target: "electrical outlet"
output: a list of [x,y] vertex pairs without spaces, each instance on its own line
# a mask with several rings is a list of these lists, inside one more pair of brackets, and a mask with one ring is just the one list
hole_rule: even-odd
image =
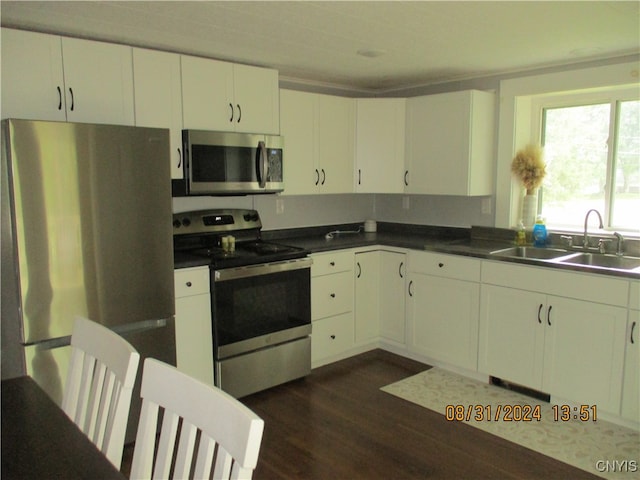
[[492,197],[482,198],[481,210],[482,214],[487,214],[487,215],[492,213]]
[[410,197],[408,196],[404,196],[402,200],[402,208],[406,210],[408,210],[410,207]]
[[277,198],[276,201],[276,214],[283,214],[284,212],[284,199],[280,198]]

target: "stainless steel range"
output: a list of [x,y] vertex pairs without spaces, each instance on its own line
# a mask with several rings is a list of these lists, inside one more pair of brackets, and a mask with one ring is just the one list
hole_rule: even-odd
[[261,240],[261,222],[258,211],[239,209],[197,211],[173,214],[175,255],[204,257],[209,260],[210,270],[215,384],[235,397],[241,397],[309,374],[311,367],[311,355],[310,268],[312,261],[304,249]]

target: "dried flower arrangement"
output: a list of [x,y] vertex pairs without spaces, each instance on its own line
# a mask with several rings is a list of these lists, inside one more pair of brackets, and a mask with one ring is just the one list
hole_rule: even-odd
[[511,169],[512,173],[519,179],[529,195],[531,194],[541,185],[546,173],[546,165],[543,160],[543,155],[542,148],[537,145],[530,144],[518,151],[512,162]]

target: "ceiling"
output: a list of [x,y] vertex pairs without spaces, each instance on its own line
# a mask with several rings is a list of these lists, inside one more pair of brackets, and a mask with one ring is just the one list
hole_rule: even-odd
[[6,26],[108,41],[196,55],[278,69],[282,79],[315,85],[373,93],[381,93],[434,84],[640,53],[640,1],[495,1],[214,1],[4,1],[0,3],[1,24]]

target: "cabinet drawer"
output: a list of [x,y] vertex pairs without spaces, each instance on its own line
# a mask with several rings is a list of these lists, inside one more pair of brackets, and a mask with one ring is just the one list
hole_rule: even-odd
[[344,314],[318,320],[313,322],[312,327],[312,360],[327,358],[338,355],[352,347],[354,343],[354,322],[352,313]]
[[174,275],[175,297],[178,298],[201,294],[208,294],[210,289],[209,286],[209,267],[197,267],[193,268],[179,269],[174,271]]
[[411,251],[409,259],[409,265],[410,271],[423,274],[477,282],[480,282],[480,273],[481,261],[477,259],[461,256],[442,254],[433,252],[415,252]]
[[354,281],[352,272],[343,272],[336,274],[312,278],[311,283],[311,307],[312,319],[317,319],[351,311],[353,310],[354,290]]
[[313,264],[311,268],[311,276],[313,277],[346,271],[352,271],[353,267],[353,252],[349,250],[342,250],[319,254],[312,254]]

